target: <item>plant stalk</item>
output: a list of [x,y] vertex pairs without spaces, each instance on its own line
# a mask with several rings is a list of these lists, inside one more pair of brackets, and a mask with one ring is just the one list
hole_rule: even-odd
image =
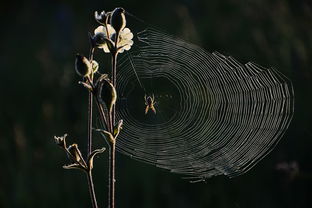
[[110,144],[109,155],[110,153],[109,159],[110,165],[109,163],[110,168],[109,177],[110,177],[109,182],[109,204],[110,204],[109,208],[115,208],[115,181],[116,183],[115,176],[115,142],[114,142]]
[[[88,133],[87,150],[87,156],[89,156],[91,154],[92,150],[92,134],[93,118],[92,119],[93,111],[93,95],[91,91],[89,91],[88,94]],[[93,57],[94,49],[95,48],[91,47],[89,56],[89,60],[92,64]],[[90,80],[91,83],[93,83],[93,73],[91,73]]]
[[107,118],[106,120],[105,114],[103,108],[100,103],[100,101],[96,98],[95,97],[97,107],[98,107],[99,112],[100,116],[100,120],[101,124],[105,130],[106,129],[109,130],[109,125],[111,125],[107,123]]
[[[115,147],[116,142],[114,141],[110,143],[109,170],[109,208],[115,208],[115,159]],[[112,52],[112,83],[115,88],[116,88],[116,75],[117,61],[118,51],[117,53],[119,35],[117,32],[116,36],[115,45],[115,50],[113,54]],[[115,106],[114,104],[110,117],[110,130],[113,135],[114,133],[114,128],[116,115]]]
[[[92,151],[92,137],[93,117],[93,94],[90,90],[88,93],[88,132],[87,151],[87,158],[89,157]],[[94,185],[92,175],[92,170],[87,171],[88,187],[92,204],[92,208],[98,208],[94,187]],[[92,64],[93,58],[94,48],[92,47],[91,47],[89,56],[89,60]],[[91,85],[93,85],[93,72],[92,72],[89,80]]]
[[92,173],[90,169],[87,174],[88,182],[90,196],[92,204],[92,208],[98,208],[96,197],[94,187],[92,175]]
[[[116,51],[116,53],[112,55],[112,83],[115,88],[116,88],[116,74],[117,62],[117,58],[118,54]],[[115,105],[113,105],[112,114],[112,128],[113,128],[115,123],[116,113]]]
[[92,123],[93,117],[92,119],[93,109],[93,97],[92,92],[89,91],[88,96],[88,138],[87,153],[88,157],[91,153],[92,151],[92,129],[93,121]]

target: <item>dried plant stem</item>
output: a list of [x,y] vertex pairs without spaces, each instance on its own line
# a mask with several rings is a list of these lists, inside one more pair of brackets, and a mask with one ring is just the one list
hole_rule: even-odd
[[[110,143],[110,150],[109,155],[110,153],[109,160],[109,208],[115,208],[115,162],[115,158],[116,142],[114,141]],[[117,41],[119,37],[118,33],[117,35],[115,45],[116,49],[115,53],[112,53],[112,83],[115,88],[116,86],[116,76],[117,58],[117,54],[118,56],[117,49]],[[116,115],[115,106],[114,104],[110,117],[111,118],[110,121],[111,133],[114,134],[114,127]]]
[[[112,55],[112,83],[115,88],[116,88],[116,75],[117,61],[117,57],[118,53],[116,53]],[[114,126],[115,122],[116,113],[115,109],[115,105],[113,105],[112,114],[112,125],[113,123],[112,127]]]
[[105,129],[109,129],[107,122],[107,119],[106,119],[104,110],[101,104],[100,105],[100,101],[96,98],[95,97],[97,107],[98,107],[99,112],[100,116],[100,120],[101,124]]
[[110,208],[115,208],[115,142],[113,143],[111,143],[109,153],[110,155],[109,160],[110,164],[109,181],[109,200]]
[[92,129],[93,121],[92,123],[93,117],[92,119],[93,109],[93,97],[92,92],[89,91],[88,100],[88,140],[87,151],[88,149],[87,153],[88,157],[91,153],[92,151]]
[[94,187],[93,181],[92,174],[91,170],[87,172],[88,183],[90,195],[92,203],[92,208],[98,208],[96,197]]
[[[92,151],[92,137],[93,117],[93,94],[90,90],[88,93],[88,132],[87,151],[87,157],[89,157]],[[98,208],[94,187],[92,175],[92,171],[91,169],[87,172],[88,186],[88,187],[92,204],[92,208]],[[91,47],[89,56],[89,60],[92,64],[93,57],[94,49],[95,48]],[[90,80],[90,84],[93,84],[93,73],[91,73]]]
[[[92,119],[93,111],[93,95],[91,91],[89,91],[88,96],[88,134],[87,155],[89,156],[91,154],[92,150],[92,135],[93,117]],[[95,48],[91,47],[89,56],[89,60],[92,64],[93,57],[94,49]],[[90,83],[93,83],[93,75],[91,72]]]
[[[92,151],[92,123],[93,105],[93,95],[91,91],[89,91],[89,95],[88,110],[88,151],[87,153],[88,157],[89,157]],[[98,208],[94,187],[92,175],[92,171],[90,169],[87,173],[88,185],[90,196],[92,203],[92,208]],[[91,81],[92,83],[92,79],[91,77]]]

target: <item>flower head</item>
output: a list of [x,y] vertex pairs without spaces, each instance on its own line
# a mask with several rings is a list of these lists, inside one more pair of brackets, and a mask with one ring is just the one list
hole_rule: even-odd
[[[107,24],[105,28],[105,26],[100,26],[95,29],[94,33],[94,37],[98,37],[99,36],[104,39],[109,40],[110,40],[110,42],[106,41],[104,41],[97,45],[98,48],[102,48],[103,49],[105,53],[110,53],[110,46],[107,44],[113,44],[111,45],[115,46],[116,32],[114,28],[109,24]],[[133,44],[133,35],[129,28],[125,28],[120,32],[117,44],[118,49],[117,47],[119,53],[123,53],[125,50],[129,50]]]

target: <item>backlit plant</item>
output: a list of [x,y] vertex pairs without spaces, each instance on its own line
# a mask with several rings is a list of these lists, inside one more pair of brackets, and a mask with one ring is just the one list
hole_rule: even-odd
[[[64,165],[63,168],[68,169],[78,169],[87,174],[89,190],[93,208],[98,208],[94,187],[92,174],[93,164],[94,155],[105,152],[105,148],[97,149],[93,150],[92,143],[92,131],[100,132],[106,139],[109,146],[109,188],[108,207],[115,208],[115,160],[116,140],[122,127],[123,120],[116,121],[116,116],[115,105],[117,97],[116,88],[116,70],[118,54],[131,49],[133,35],[129,28],[126,28],[126,23],[125,10],[122,8],[117,8],[110,12],[101,11],[101,13],[95,12],[95,19],[100,25],[94,30],[94,34],[89,34],[90,43],[90,53],[88,58],[78,54],[76,55],[75,68],[78,75],[82,77],[82,81],[78,83],[82,85],[89,91],[88,104],[88,133],[87,142],[88,146],[87,155],[83,156],[76,143],[67,146],[66,140],[67,134],[60,137],[54,136],[56,144],[62,148],[71,162],[69,165]],[[100,65],[94,59],[94,52],[97,48],[110,55],[112,61],[110,74],[99,74]],[[94,100],[98,109],[100,119],[103,129],[93,129],[93,102]]]

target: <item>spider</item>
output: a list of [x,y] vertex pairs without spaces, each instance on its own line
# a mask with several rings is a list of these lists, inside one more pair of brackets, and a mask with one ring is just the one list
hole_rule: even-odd
[[146,114],[150,111],[148,110],[152,110],[154,113],[155,114],[156,114],[156,110],[154,105],[156,104],[154,94],[151,96],[146,96],[146,95],[144,96],[146,108],[145,109],[145,114]]

